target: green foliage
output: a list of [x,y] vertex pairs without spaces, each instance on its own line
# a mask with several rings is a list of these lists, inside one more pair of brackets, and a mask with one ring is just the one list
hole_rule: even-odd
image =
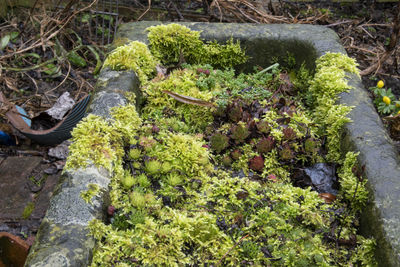
[[220,133],[215,133],[215,134],[211,136],[210,141],[212,151],[213,150],[217,153],[219,153],[228,147],[229,142],[229,138],[224,134]]
[[328,145],[328,154],[327,158],[332,161],[340,162],[341,159],[339,143],[342,127],[351,120],[345,116],[353,109],[350,107],[335,104],[339,94],[340,93],[350,89],[345,78],[346,76],[345,71],[358,74],[357,66],[354,60],[341,53],[327,53],[316,61],[317,65],[314,77],[311,81],[309,91],[311,97],[308,104],[311,104],[314,109],[313,115],[316,122],[320,128],[320,134],[326,131],[327,133]]
[[80,195],[83,200],[87,203],[91,203],[92,202],[92,198],[97,195],[100,191],[100,186],[96,184],[88,184],[88,190],[84,191],[81,191]]
[[368,192],[366,188],[366,183],[367,181],[356,175],[357,165],[356,166],[358,153],[348,152],[346,156],[342,166],[339,171],[338,175],[340,179],[341,190],[341,194],[348,200],[349,200],[352,207],[357,210],[361,210],[365,205],[368,199]]
[[[75,154],[81,147],[89,160],[106,167],[114,173],[110,183],[110,203],[117,209],[110,225],[94,220],[88,228],[97,241],[91,266],[163,266],[204,265],[239,266],[243,264],[258,266],[342,266],[352,264],[372,264],[373,241],[361,238],[354,251],[339,244],[335,237],[348,239],[356,234],[354,210],[339,220],[340,227],[334,227],[344,203],[327,204],[310,188],[294,187],[290,181],[292,165],[298,162],[310,164],[319,159],[316,155],[321,145],[318,136],[327,136],[330,159],[338,158],[340,151],[337,145],[341,127],[349,120],[345,117],[350,108],[334,105],[337,94],[349,87],[344,80],[345,71],[354,71],[352,61],[335,54],[327,54],[318,61],[316,74],[311,81],[297,81],[300,86],[310,85],[310,102],[313,106],[312,115],[293,97],[280,93],[282,83],[276,64],[256,73],[235,75],[233,70],[215,70],[209,65],[184,66],[165,77],[157,77],[143,88],[148,98],[142,122],[133,107],[114,109],[114,119],[109,121],[96,117],[86,119],[75,134],[70,166],[75,166],[80,159]],[[362,206],[367,196],[363,182],[352,172],[356,156],[348,153],[339,172],[342,187],[341,194],[355,211]],[[165,90],[208,101],[216,101],[219,105],[218,110],[181,103],[165,94]],[[165,57],[179,63],[183,51],[185,60],[196,56],[189,53],[191,46],[183,41],[181,47]],[[239,111],[247,105],[253,105],[259,116],[249,119],[232,111]],[[176,38],[190,39],[199,36],[188,30],[184,30],[185,35]],[[260,166],[249,170],[249,161],[256,158]],[[95,142],[85,139],[80,143],[80,134],[88,134]],[[205,138],[209,139],[214,155],[207,149]],[[132,170],[123,170],[122,158],[126,166],[132,166]],[[176,25],[164,31],[179,31]],[[123,181],[129,175],[130,187]],[[309,77],[304,69],[301,77]],[[257,145],[264,146],[257,153]],[[129,148],[123,156],[123,148]],[[200,132],[205,134],[186,134]],[[333,79],[326,73],[332,73]]]
[[113,120],[107,121],[100,117],[91,114],[86,117],[75,127],[71,134],[73,143],[69,147],[70,153],[66,165],[66,169],[77,169],[81,167],[85,167],[91,163],[97,166],[101,166],[111,171],[114,163],[119,162],[124,154],[123,147],[124,141],[128,139],[132,141],[137,129],[141,125],[141,120],[137,113],[134,105],[127,105],[127,106],[114,109],[112,111]]
[[[400,101],[395,97],[390,88],[386,89],[384,88],[380,88],[376,86],[377,87],[374,87],[368,88],[373,91],[374,95],[374,103],[376,106],[379,113],[389,115],[389,114],[396,115],[400,112]],[[387,97],[389,100],[384,101],[384,97]]]
[[358,264],[360,266],[366,266],[377,267],[378,265],[375,259],[374,251],[376,246],[376,244],[375,240],[371,239],[367,239],[361,236],[358,236],[360,245],[357,248],[356,253],[352,254],[351,262]]
[[133,41],[128,44],[118,47],[109,54],[104,63],[104,66],[108,66],[114,70],[133,70],[138,76],[142,84],[145,84],[148,79],[155,73],[156,69],[157,62],[152,55],[146,44],[137,41]]
[[167,66],[185,63],[194,64],[210,64],[215,67],[226,68],[230,68],[238,64],[246,62],[247,58],[243,50],[241,49],[239,41],[234,42],[231,38],[226,44],[222,45],[215,42],[203,43],[200,38],[200,32],[191,30],[185,26],[173,23],[166,25],[161,25],[153,26],[148,28],[148,37],[152,54],[162,63]]
[[[202,131],[212,120],[212,110],[208,107],[196,106],[179,102],[162,91],[171,91],[185,96],[192,97],[210,102],[213,94],[209,91],[201,90],[196,85],[196,80],[197,80],[195,71],[190,69],[184,69],[182,70],[174,70],[166,79],[160,80],[156,80],[146,86],[143,90],[147,97],[147,104],[143,109],[143,118],[147,119],[151,118],[161,122],[160,126],[167,128],[171,127],[178,132],[185,128],[185,132],[191,132]],[[177,118],[183,118],[184,121],[173,119],[164,119],[171,116],[172,113]],[[198,115],[202,113],[202,117]]]
[[72,143],[69,148],[70,152],[66,165],[66,169],[77,169],[81,167],[86,167],[89,163],[93,163],[97,166],[102,166],[109,170],[112,170],[112,163],[118,160],[123,154],[122,146],[116,146],[116,143],[122,139],[121,134],[115,131],[115,129],[107,122],[100,117],[91,114],[85,118],[76,126],[72,132]]
[[239,41],[234,42],[231,37],[223,46],[215,41],[214,42],[210,42],[203,46],[204,48],[203,54],[201,54],[198,63],[203,64],[209,64],[216,68],[231,68],[235,66],[246,62],[247,58],[244,51],[241,49]]
[[191,30],[185,26],[172,23],[173,24],[152,26],[147,29],[151,52],[162,64],[167,66],[176,64],[180,62],[184,64],[183,60],[188,63],[197,63],[203,47],[203,43],[200,39],[200,32]]
[[[210,74],[199,73],[196,84],[201,90],[212,90],[218,106],[223,108],[227,106],[229,102],[236,98],[240,98],[247,102],[255,100],[263,100],[269,98],[277,88],[275,81],[277,77],[276,74],[280,72],[277,64],[260,71],[248,74],[242,73],[237,76],[236,77],[234,69],[227,69],[223,70],[215,69],[208,65],[198,65],[190,67],[193,69],[199,69],[208,70]],[[271,91],[270,85],[276,87]]]

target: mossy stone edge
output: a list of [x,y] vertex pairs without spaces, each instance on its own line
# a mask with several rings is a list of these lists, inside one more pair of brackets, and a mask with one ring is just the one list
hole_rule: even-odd
[[[376,258],[380,266],[400,266],[400,240],[398,236],[400,225],[400,205],[396,205],[400,191],[400,171],[398,154],[361,82],[360,78],[351,74],[348,80],[353,89],[346,93],[342,93],[339,102],[354,107],[349,116],[353,122],[346,125],[342,137],[341,144],[344,154],[348,151],[360,151],[359,162],[361,166],[365,166],[365,174],[371,195],[371,200],[363,211],[361,222],[362,233],[367,237],[373,236],[377,241]],[[224,42],[230,38],[239,39],[247,54],[251,57],[248,63],[238,67],[238,71],[248,71],[255,65],[266,67],[272,63],[272,58],[283,60],[288,56],[287,52],[294,56],[298,65],[305,61],[307,67],[313,68],[317,58],[328,52],[346,53],[334,31],[322,26],[289,24],[291,25],[229,24],[207,23],[181,23],[193,30],[199,30],[203,39]],[[37,240],[31,249],[26,266],[47,266],[48,262],[60,262],[59,266],[86,266],[90,263],[94,241],[87,234],[86,226],[92,218],[102,218],[107,201],[100,196],[106,196],[108,183],[104,183],[93,180],[84,183],[98,183],[103,192],[91,204],[85,203],[78,194],[71,199],[71,203],[60,204],[66,200],[57,196],[79,185],[71,183],[78,174],[74,173],[66,173],[59,189],[52,199],[51,206],[63,208],[68,205],[75,205],[74,201],[83,202],[87,209],[91,210],[91,215],[81,218],[79,213],[71,217],[71,213],[67,213],[65,218],[61,219],[64,213],[50,207],[39,231]],[[106,69],[101,72],[94,97],[89,109],[91,113],[109,118],[109,108],[127,103],[123,91],[133,91],[139,96],[138,78],[131,72],[117,72]],[[146,28],[161,23],[144,21],[121,25],[117,35],[118,40],[135,40],[148,43]],[[104,175],[104,170],[97,170],[99,181],[110,178],[109,174]],[[79,172],[90,171],[95,174],[93,166]],[[57,241],[56,236],[63,236],[62,241]]]
[[[68,170],[64,172],[51,199],[49,207],[38,231],[35,242],[30,250],[25,266],[40,267],[88,266],[91,261],[95,241],[93,237],[89,236],[88,223],[94,219],[105,220],[105,211],[109,205],[108,188],[111,176],[107,170],[90,165],[89,167],[72,171]],[[139,88],[139,80],[133,71],[115,71],[105,68],[100,72],[95,91],[87,112],[110,119],[110,108],[128,104],[126,92],[134,92],[139,106],[142,98]],[[87,191],[93,183],[99,187],[99,192],[88,204],[81,196],[81,192]]]

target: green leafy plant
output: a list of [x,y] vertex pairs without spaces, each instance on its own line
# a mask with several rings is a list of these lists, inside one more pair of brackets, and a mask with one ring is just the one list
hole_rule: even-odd
[[133,70],[138,75],[141,82],[143,84],[155,73],[156,69],[157,61],[150,52],[147,46],[143,43],[137,41],[133,41],[128,44],[118,47],[109,54],[104,63],[105,68],[107,66],[115,70]]
[[377,86],[368,88],[373,91],[374,97],[374,103],[376,106],[379,113],[388,115],[390,114],[395,115],[399,113],[400,111],[400,101],[396,99],[396,98],[389,87],[388,89],[383,88],[384,84],[383,81],[378,81]]
[[[91,266],[202,265],[238,266],[245,264],[260,266],[324,266],[356,264],[374,265],[373,240],[357,236],[354,226],[356,212],[363,206],[368,196],[364,182],[354,170],[356,154],[349,154],[343,159],[337,140],[350,108],[334,104],[339,92],[350,88],[345,81],[345,72],[357,72],[354,61],[341,54],[329,53],[317,60],[316,74],[311,78],[310,73],[303,69],[298,77],[296,85],[309,87],[308,110],[293,92],[297,92],[286,75],[280,75],[278,64],[253,73],[236,75],[232,69],[219,70],[210,65],[183,65],[166,77],[159,76],[142,84],[148,100],[140,119],[133,105],[113,109],[113,119],[107,120],[90,115],[74,129],[70,156],[67,163],[67,168],[78,168],[92,163],[106,168],[112,173],[110,197],[111,205],[116,209],[110,225],[94,219],[88,228],[97,241]],[[339,174],[341,185],[340,195],[334,204],[325,203],[318,193],[309,187],[301,188],[292,184],[294,166],[302,166],[325,160],[320,156],[321,146],[328,150],[327,159],[341,163]],[[178,102],[162,91],[171,91],[203,101],[217,103],[218,107],[201,106]],[[183,52],[188,53],[185,59],[190,59],[190,44],[183,48],[176,44],[166,47],[175,63],[180,61]],[[340,244],[342,239],[347,240],[356,240],[352,249]],[[183,29],[183,37],[197,38],[198,34]],[[178,26],[167,30],[179,31]],[[321,139],[326,136],[326,145]],[[343,213],[344,208],[351,209]]]

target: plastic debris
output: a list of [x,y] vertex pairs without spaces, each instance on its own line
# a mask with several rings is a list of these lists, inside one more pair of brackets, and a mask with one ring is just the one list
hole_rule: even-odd
[[15,145],[15,141],[13,139],[10,135],[3,131],[0,131],[0,143],[1,145],[5,145],[10,146]]

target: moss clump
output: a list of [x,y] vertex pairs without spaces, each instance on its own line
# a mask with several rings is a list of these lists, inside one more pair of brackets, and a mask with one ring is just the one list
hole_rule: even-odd
[[99,117],[91,114],[85,118],[76,126],[72,132],[72,143],[69,148],[70,152],[66,165],[66,169],[77,169],[81,167],[86,167],[88,164],[93,163],[97,166],[102,166],[109,170],[112,170],[112,163],[117,161],[124,154],[121,144],[118,145],[122,138],[121,133],[119,133],[106,121]]
[[[202,131],[212,120],[212,108],[187,104],[179,102],[164,92],[169,91],[186,96],[208,101],[212,100],[212,92],[207,90],[202,90],[196,86],[196,72],[192,69],[184,69],[182,70],[174,70],[166,79],[154,81],[143,88],[144,92],[147,97],[147,104],[143,109],[143,118],[147,119],[151,118],[161,123],[160,124],[161,128],[171,128],[177,131],[185,130],[187,132]],[[178,119],[176,118],[183,118],[183,121]],[[202,117],[198,115],[202,113]],[[168,118],[173,116],[175,118]]]
[[133,41],[128,44],[124,45],[118,47],[109,54],[104,63],[104,67],[108,66],[114,70],[133,70],[138,76],[142,84],[146,83],[149,78],[155,73],[156,69],[157,62],[150,52],[146,44],[137,41]]
[[335,104],[339,94],[340,93],[350,89],[345,78],[347,72],[358,74],[357,65],[354,60],[341,53],[327,53],[316,61],[317,65],[316,72],[313,79],[311,80],[309,89],[311,105],[315,107],[313,113],[315,121],[320,125],[320,133],[326,130],[329,151],[327,158],[332,161],[340,162],[341,160],[339,143],[342,128],[344,124],[351,121],[346,116],[353,107]]
[[129,154],[129,158],[132,160],[136,160],[140,158],[141,156],[141,150],[136,148],[132,148],[131,150],[130,148]]
[[192,31],[188,28],[182,25],[171,23],[173,24],[153,26],[148,28],[148,37],[152,54],[163,64],[167,66],[173,64],[182,63],[186,62],[191,63],[197,63],[199,60],[199,53],[202,49],[203,43],[200,39],[200,32],[196,31]]
[[153,175],[159,173],[161,170],[162,165],[158,160],[152,159],[154,160],[150,160],[146,162],[145,163],[145,169],[148,174]]
[[125,142],[133,142],[136,131],[142,122],[137,113],[134,105],[127,105],[127,106],[111,110],[113,119],[107,122],[101,117],[91,114],[82,120],[74,129],[71,134],[73,143],[69,146],[70,154],[66,164],[65,169],[77,169],[81,167],[85,167],[89,164],[93,164],[96,166],[101,166],[111,171],[114,164],[120,162],[124,153],[123,146]]
[[348,152],[345,158],[342,166],[339,171],[338,175],[340,179],[341,189],[341,194],[349,201],[351,206],[356,210],[361,210],[365,205],[368,199],[368,192],[365,186],[367,181],[363,179],[362,174],[357,175],[357,159],[358,153]]
[[228,147],[229,143],[229,137],[228,137],[224,134],[220,133],[216,133],[210,137],[210,143],[211,149],[217,153],[219,153]]
[[34,210],[35,206],[35,204],[33,202],[29,202],[25,207],[22,214],[22,218],[26,220],[27,219],[28,219]]
[[247,57],[245,56],[245,52],[241,49],[239,41],[234,42],[233,39],[229,39],[226,44],[222,45],[216,42],[216,41],[208,43],[204,46],[204,51],[198,63],[201,64],[209,64],[216,68],[230,68],[243,63],[247,62]]
[[97,195],[100,191],[100,186],[96,184],[88,184],[88,190],[84,191],[83,192],[82,190],[80,195],[83,200],[85,200],[86,203],[90,203],[92,202],[92,198]]
[[226,68],[230,68],[238,64],[246,62],[247,58],[243,50],[241,49],[239,41],[234,42],[231,38],[226,44],[222,45],[215,42],[203,43],[200,38],[200,32],[191,30],[188,28],[182,25],[171,23],[173,24],[153,26],[147,29],[149,32],[148,37],[151,51],[155,57],[161,61],[166,66],[184,63],[195,64],[209,64],[215,67]]

